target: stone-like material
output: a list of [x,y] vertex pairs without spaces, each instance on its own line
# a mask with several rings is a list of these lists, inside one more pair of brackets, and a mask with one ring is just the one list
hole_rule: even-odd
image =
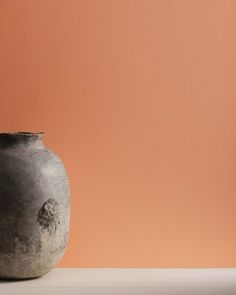
[[39,277],[52,270],[59,261],[63,255],[67,244],[68,238],[70,207],[70,197],[68,179],[62,161],[51,151],[44,146],[42,141],[43,133],[35,133],[20,132],[16,133],[0,133],[0,278],[13,279],[19,279]]

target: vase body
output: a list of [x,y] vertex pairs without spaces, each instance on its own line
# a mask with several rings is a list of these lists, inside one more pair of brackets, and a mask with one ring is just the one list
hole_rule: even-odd
[[42,141],[43,137],[43,133],[32,133],[21,132],[17,133],[1,133],[0,136],[0,278],[11,279],[21,279],[39,277],[52,270],[64,254],[68,239],[70,210],[70,198],[68,178],[62,162],[54,153],[45,147]]

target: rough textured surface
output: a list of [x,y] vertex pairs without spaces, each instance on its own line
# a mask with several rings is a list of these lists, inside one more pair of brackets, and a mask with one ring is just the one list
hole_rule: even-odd
[[58,203],[53,199],[48,199],[50,200],[46,201],[40,209],[38,213],[38,218],[37,220],[42,227],[42,228],[47,230],[48,231],[50,235],[52,235],[56,233],[57,229],[60,225],[60,221],[62,213],[60,211],[60,207]]
[[52,270],[64,254],[68,239],[69,217],[70,204],[68,179],[63,165],[60,159],[43,145],[42,140],[42,134],[20,133],[14,134],[0,134],[0,277],[16,279],[38,277]]

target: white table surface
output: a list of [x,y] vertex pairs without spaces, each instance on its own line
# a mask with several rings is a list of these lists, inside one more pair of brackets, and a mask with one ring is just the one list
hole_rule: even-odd
[[213,295],[211,294],[236,295],[236,269],[143,269],[71,269],[55,269],[50,273],[39,279],[23,281],[0,281],[0,295],[30,295],[28,294],[37,295],[55,295],[72,295],[76,294],[81,295],[116,295],[120,294],[125,295],[133,294],[138,295],[161,294],[165,295],[168,294],[186,294],[191,295],[200,294]]

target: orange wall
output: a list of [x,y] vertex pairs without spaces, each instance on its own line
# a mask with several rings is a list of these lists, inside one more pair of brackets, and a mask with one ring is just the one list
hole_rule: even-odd
[[181,267],[236,266],[236,60],[236,1],[223,0],[48,0],[0,0],[0,127],[2,131],[46,131],[45,143],[63,158],[70,177],[72,194],[71,238],[68,250],[60,266],[65,267]]

